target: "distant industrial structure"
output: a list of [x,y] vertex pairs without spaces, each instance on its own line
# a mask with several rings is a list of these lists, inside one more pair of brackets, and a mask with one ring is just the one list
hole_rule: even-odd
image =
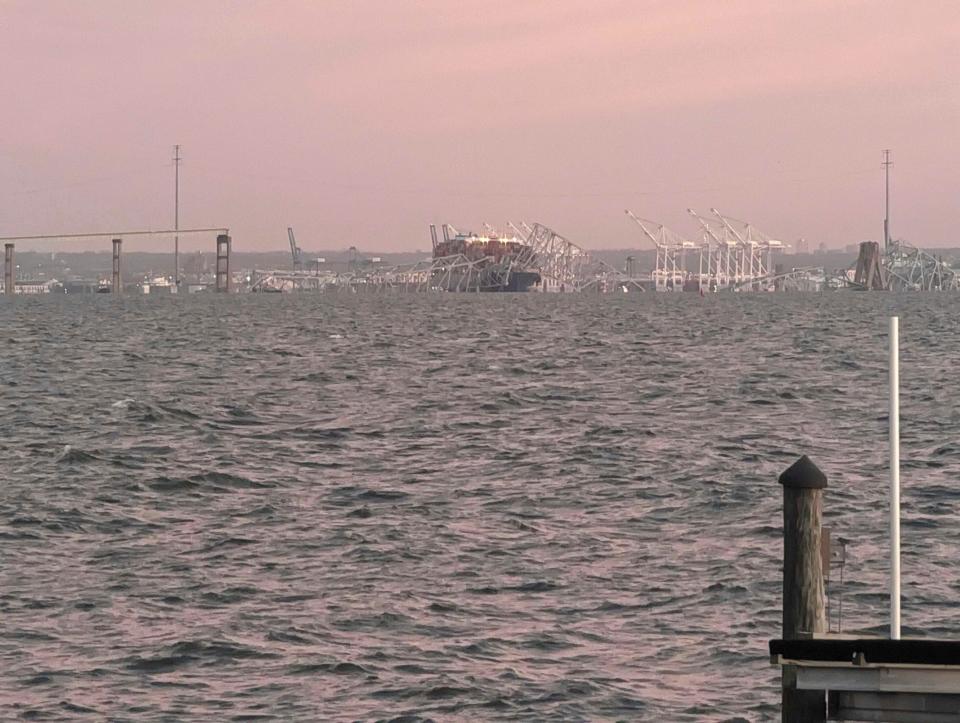
[[[182,159],[179,145],[174,147],[174,229],[28,236],[0,238],[4,243],[3,295],[50,293],[54,291],[120,294],[125,291],[177,293],[181,289],[180,234],[216,234],[215,264],[212,269],[199,251],[187,261],[185,291],[239,292],[339,291],[480,292],[528,291],[546,293],[721,292],[820,291],[838,289],[910,291],[960,291],[960,275],[947,260],[890,236],[890,150],[882,151],[886,193],[882,243],[867,241],[848,249],[859,253],[855,262],[846,268],[815,266],[786,268],[789,244],[712,207],[707,218],[687,208],[698,227],[698,235],[690,239],[660,223],[625,212],[640,229],[653,254],[653,269],[645,270],[638,256],[628,255],[622,270],[543,224],[507,223],[505,233],[484,222],[484,233],[461,232],[449,224],[429,225],[432,255],[412,262],[387,264],[378,256],[366,256],[351,245],[346,263],[329,264],[321,256],[306,263],[292,227],[287,228],[291,264],[289,269],[251,270],[231,268],[232,241],[227,228],[179,228],[179,167]],[[15,242],[86,239],[112,239],[112,268],[109,277],[69,276],[61,281],[48,277],[49,266],[33,277],[24,275],[15,260]],[[136,282],[123,283],[123,238],[136,236],[173,238],[174,267],[172,276],[141,270]],[[795,243],[797,253],[808,253],[811,244],[804,238]]]
[[302,272],[303,270],[302,251],[296,242],[294,232],[292,227],[288,227],[288,236],[291,252],[294,272]]
[[853,277],[849,283],[852,287],[867,290],[918,291],[955,291],[960,289],[960,275],[942,259],[902,241],[891,241],[882,253],[878,242],[867,241],[860,244]]
[[[707,219],[688,208],[688,213],[697,221],[701,232],[700,240],[690,240],[659,223],[640,218],[627,209],[626,214],[638,225],[655,252],[655,265],[650,274],[650,282],[656,291],[819,291],[830,289],[913,291],[960,291],[960,275],[943,259],[901,240],[893,241],[890,234],[890,150],[884,149],[882,166],[885,174],[885,212],[883,224],[883,243],[869,241],[859,244],[856,263],[851,268],[830,270],[823,267],[785,268],[785,264],[777,263],[778,255],[789,248],[788,244],[764,233],[751,224],[722,214],[715,208],[711,209],[713,219]],[[795,246],[803,254],[810,248],[807,239],[800,239]],[[628,269],[634,269],[633,258],[628,260]]]
[[500,291],[587,292],[597,293],[643,291],[646,285],[641,280],[602,261],[581,247],[542,224],[516,226],[510,222],[511,234],[498,232],[488,225],[484,235],[459,231],[449,224],[441,224],[442,236],[438,236],[436,224],[430,226],[432,257],[411,264],[385,266],[372,259],[367,263],[353,263],[347,272],[338,272],[321,268],[319,262],[312,272],[304,271],[299,259],[300,253],[290,230],[293,270],[253,271],[250,289],[258,292],[303,290],[322,291],[378,291],[390,289],[420,292],[496,292]]
[[711,212],[715,218],[709,221],[690,209],[686,210],[700,225],[701,239],[693,241],[659,223],[640,218],[628,209],[626,213],[639,227],[656,251],[656,262],[651,277],[657,291],[719,291],[726,290],[772,291],[782,288],[782,271],[775,266],[775,255],[789,247],[785,243],[766,234],[748,222],[724,215],[714,208]]
[[[30,268],[20,267],[13,242],[26,238],[6,239],[1,290],[3,294],[103,293],[290,292],[462,292],[521,291],[555,293],[693,292],[708,293],[841,290],[942,291],[960,290],[960,277],[947,260],[902,241],[892,241],[885,252],[878,242],[863,242],[853,265],[836,259],[833,266],[787,266],[792,257],[780,254],[788,246],[748,224],[714,212],[716,220],[696,216],[704,234],[696,241],[685,238],[664,226],[629,213],[653,248],[649,253],[627,254],[620,269],[608,252],[589,252],[544,225],[507,224],[514,232],[508,235],[489,229],[483,234],[462,233],[448,224],[431,230],[437,238],[432,256],[415,261],[389,261],[357,250],[336,254],[330,263],[323,257],[307,262],[290,228],[290,269],[250,270],[257,257],[247,256],[242,269],[234,265],[232,241],[224,229],[188,229],[29,237],[36,240],[101,237],[112,242],[112,269],[105,275],[83,255],[74,255],[80,276],[52,254],[47,262],[34,261]],[[138,272],[130,273],[124,260],[124,236],[171,234],[217,234],[216,254],[196,252],[187,257],[178,288],[173,277],[150,270],[166,263],[163,255],[152,255],[152,262],[138,261]]]
[[[4,270],[2,291],[3,295],[49,293],[57,288],[66,291],[72,285],[81,289],[104,293],[121,294],[124,289],[122,274],[122,246],[124,237],[145,237],[172,236],[178,244],[179,234],[217,234],[217,262],[216,291],[230,291],[229,266],[230,236],[227,228],[205,228],[183,229],[176,228],[168,230],[141,230],[85,233],[75,233],[5,237],[0,240],[4,242]],[[19,267],[15,262],[15,241],[43,242],[58,240],[95,239],[110,238],[112,247],[112,268],[109,280],[101,279],[93,286],[83,280],[78,285],[51,279],[21,279],[18,273]],[[179,264],[171,281],[165,277],[154,278],[152,284],[145,279],[136,285],[144,293],[149,293],[152,287],[167,287],[171,293],[177,293],[179,277]],[[227,269],[226,274],[221,276],[221,264]],[[175,246],[175,257],[179,257],[178,250]]]

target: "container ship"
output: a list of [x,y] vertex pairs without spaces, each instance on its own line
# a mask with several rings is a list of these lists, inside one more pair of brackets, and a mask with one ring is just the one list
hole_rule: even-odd
[[534,266],[534,253],[525,240],[517,236],[479,235],[471,232],[450,234],[450,227],[443,225],[443,239],[436,239],[435,227],[431,226],[434,266],[442,270],[440,281],[447,291],[520,292],[529,291],[540,285],[541,276]]

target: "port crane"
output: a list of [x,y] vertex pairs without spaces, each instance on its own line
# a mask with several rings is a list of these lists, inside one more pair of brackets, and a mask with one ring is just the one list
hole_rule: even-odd
[[726,288],[739,283],[742,279],[742,265],[735,238],[732,238],[726,228],[721,225],[716,229],[705,219],[698,214],[691,208],[687,208],[688,212],[700,225],[704,235],[704,242],[707,246],[707,257],[706,270],[708,287],[716,289]]
[[299,272],[303,271],[302,253],[300,248],[296,243],[293,228],[288,226],[288,235],[292,257],[293,269],[295,272]]
[[688,250],[700,251],[700,267],[699,274],[702,275],[702,246],[690,241],[661,224],[637,216],[630,210],[624,211],[640,228],[656,249],[656,259],[655,268],[652,274],[656,291],[674,290],[682,292],[684,283],[688,277],[687,260],[686,254]]
[[715,208],[710,211],[718,218],[723,225],[736,239],[741,250],[741,257],[746,268],[745,273],[746,280],[755,285],[763,285],[765,279],[774,275],[773,257],[774,251],[786,249],[786,244],[765,234],[748,222],[739,220],[722,214]]

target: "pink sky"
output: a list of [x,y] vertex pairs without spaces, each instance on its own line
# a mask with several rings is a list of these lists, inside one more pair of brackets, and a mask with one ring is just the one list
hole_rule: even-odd
[[470,3],[447,0],[0,0],[0,89],[3,100],[0,146],[0,235],[170,227],[173,215],[172,144],[182,144],[181,226],[228,225],[238,250],[284,248],[289,224],[305,249],[413,250],[427,248],[430,221],[480,230],[482,222],[539,221],[589,248],[644,245],[624,208],[695,236],[686,208],[719,208],[789,242],[801,237],[835,247],[882,235],[881,148],[893,149],[892,235],[928,246],[960,245],[960,79],[960,7],[953,1],[763,0],[492,0]]

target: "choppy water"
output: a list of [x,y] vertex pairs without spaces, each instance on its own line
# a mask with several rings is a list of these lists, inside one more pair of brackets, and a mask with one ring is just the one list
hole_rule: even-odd
[[769,666],[765,646],[780,626],[780,472],[805,451],[828,473],[827,522],[852,541],[844,597],[844,628],[882,628],[885,612],[885,317],[891,308],[903,313],[904,633],[957,634],[960,401],[955,365],[960,346],[960,298],[944,296],[841,295],[700,297],[651,295],[610,298],[526,295],[358,297],[296,296],[0,299],[0,544],[0,719],[192,720],[485,719],[765,720],[778,715],[778,671]]

